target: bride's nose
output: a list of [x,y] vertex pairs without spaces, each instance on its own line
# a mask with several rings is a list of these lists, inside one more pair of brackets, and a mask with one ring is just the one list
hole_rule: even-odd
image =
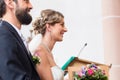
[[64,27],[64,32],[67,32],[68,31],[66,27]]

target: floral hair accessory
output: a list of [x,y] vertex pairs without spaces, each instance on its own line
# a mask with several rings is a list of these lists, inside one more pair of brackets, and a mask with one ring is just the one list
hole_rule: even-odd
[[35,53],[32,57],[33,62],[36,66],[36,64],[40,64],[41,60],[41,59],[37,53]]
[[38,17],[38,19],[43,20],[43,18],[42,17]]
[[79,71],[74,72],[74,77],[73,75],[74,79],[75,80],[108,80],[108,78],[105,74],[105,70],[100,69],[100,67],[99,67],[94,64],[89,64],[86,66],[82,66],[81,70]]

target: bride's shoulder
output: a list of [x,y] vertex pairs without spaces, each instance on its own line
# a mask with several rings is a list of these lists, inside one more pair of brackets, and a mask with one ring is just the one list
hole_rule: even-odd
[[46,56],[46,52],[43,47],[44,46],[39,45],[36,49],[34,53],[37,53],[42,56]]

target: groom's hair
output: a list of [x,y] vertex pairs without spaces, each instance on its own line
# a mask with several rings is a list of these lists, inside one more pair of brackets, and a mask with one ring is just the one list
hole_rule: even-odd
[[3,16],[6,12],[6,5],[4,1],[5,0],[0,0],[0,18],[3,17]]

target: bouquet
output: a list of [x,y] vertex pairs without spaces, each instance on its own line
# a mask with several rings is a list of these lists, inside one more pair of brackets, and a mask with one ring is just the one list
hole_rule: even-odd
[[93,64],[89,64],[86,66],[82,66],[81,70],[74,72],[74,76],[73,74],[74,80],[108,80],[108,78],[105,74],[105,70],[103,70],[98,66],[96,66],[96,65],[92,63]]

